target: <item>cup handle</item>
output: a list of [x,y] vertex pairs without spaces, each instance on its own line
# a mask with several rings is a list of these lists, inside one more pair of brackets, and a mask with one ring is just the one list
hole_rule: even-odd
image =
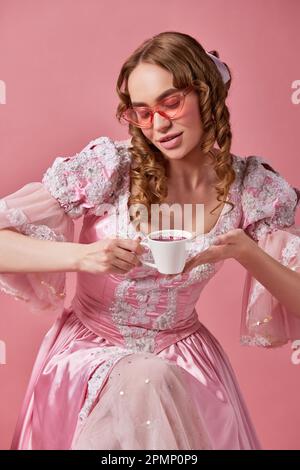
[[[144,265],[148,265],[146,266],[152,267],[156,269],[157,269],[157,266],[153,263],[141,260],[141,263]],[[150,248],[147,242],[146,241],[142,241],[141,240],[140,245],[147,247],[149,250]]]

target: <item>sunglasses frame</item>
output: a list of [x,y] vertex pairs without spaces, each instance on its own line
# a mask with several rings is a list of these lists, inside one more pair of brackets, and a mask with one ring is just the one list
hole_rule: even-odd
[[[157,112],[164,117],[171,120],[175,119],[178,114],[183,108],[185,101],[185,96],[189,93],[194,89],[194,85],[189,85],[189,86],[180,91],[176,92],[161,100],[155,105],[151,107],[149,106],[130,106],[122,113],[121,118],[128,122],[136,127],[143,128],[151,128],[153,124],[154,113]],[[163,111],[159,109],[162,102],[167,99],[173,96],[178,94],[183,96],[182,104],[180,108],[176,111],[175,115],[171,117]],[[126,112],[130,109],[134,110],[136,108],[149,110],[150,114],[150,120],[149,125],[142,125],[137,123],[129,118],[126,117]]]

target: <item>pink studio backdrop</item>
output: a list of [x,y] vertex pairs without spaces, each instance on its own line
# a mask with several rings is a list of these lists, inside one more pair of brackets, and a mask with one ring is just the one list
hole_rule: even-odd
[[[300,104],[292,103],[292,83],[300,78],[299,56],[300,46],[299,26],[300,4],[299,0],[187,0],[148,1],[94,0],[0,0],[0,79],[6,83],[6,103],[0,104],[1,134],[0,144],[1,182],[0,198],[16,190],[28,182],[40,180],[44,171],[57,155],[71,155],[79,151],[91,140],[103,134],[119,140],[128,138],[126,128],[119,125],[115,117],[117,99],[115,84],[121,65],[127,56],[144,40],[161,31],[172,30],[188,33],[200,41],[206,49],[217,49],[225,62],[233,69],[233,81],[228,102],[230,108],[233,133],[233,153],[241,155],[260,155],[270,160],[275,168],[293,185],[300,187],[299,138]],[[300,449],[300,413],[299,400],[300,366],[291,362],[291,344],[272,350],[239,346],[239,325],[244,269],[230,259],[205,290],[198,304],[199,317],[220,341],[231,359],[259,436],[265,449]],[[6,343],[6,364],[0,365],[0,449],[8,448],[36,353],[42,338],[54,320],[51,316],[34,316],[25,305],[1,293],[0,339]],[[75,276],[68,274],[69,293],[66,304],[72,298]]]

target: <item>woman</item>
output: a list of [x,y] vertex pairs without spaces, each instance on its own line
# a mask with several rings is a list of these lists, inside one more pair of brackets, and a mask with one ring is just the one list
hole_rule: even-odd
[[[294,219],[299,193],[262,158],[254,156],[242,158],[230,153],[231,135],[228,109],[225,103],[231,81],[229,68],[214,55],[207,53],[194,38],[178,32],[163,32],[144,42],[124,63],[116,85],[120,100],[117,112],[118,119],[129,124],[130,141],[119,141],[103,136],[92,141],[78,154],[72,157],[58,157],[45,173],[41,183],[31,183],[1,200],[0,237],[4,255],[0,265],[2,290],[28,302],[33,310],[52,310],[59,313],[57,320],[45,337],[36,360],[12,443],[12,449],[258,449],[260,445],[228,358],[218,341],[199,321],[195,305],[203,288],[227,258],[233,258],[244,266],[247,272],[243,301],[241,342],[247,344],[269,347],[281,345],[300,335],[299,258],[300,237]],[[191,245],[184,271],[177,275],[164,275],[142,263],[152,255],[145,252],[140,243],[151,230],[149,211],[146,219],[140,218],[140,212],[131,210],[136,204],[147,209],[161,203],[204,203],[204,228]],[[65,275],[69,270],[78,272],[76,293],[69,308],[64,307]],[[73,243],[73,219],[84,216],[79,243]],[[197,232],[196,220],[191,219],[189,230]],[[167,143],[162,141],[173,134],[178,135]]]

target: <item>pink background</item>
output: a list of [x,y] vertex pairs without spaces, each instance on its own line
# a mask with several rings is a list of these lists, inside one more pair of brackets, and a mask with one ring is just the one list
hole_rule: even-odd
[[[292,185],[300,187],[299,138],[300,106],[292,103],[292,82],[300,79],[299,62],[300,41],[299,30],[300,4],[299,0],[225,0],[171,0],[131,1],[69,0],[0,0],[0,50],[1,64],[0,79],[5,81],[7,89],[6,104],[0,106],[1,132],[0,147],[1,169],[1,197],[16,190],[28,182],[40,180],[44,171],[57,155],[71,155],[80,150],[93,138],[104,134],[116,139],[127,139],[126,128],[119,125],[115,117],[117,101],[115,84],[123,60],[144,40],[161,31],[172,30],[188,33],[198,39],[206,49],[217,49],[224,61],[232,67],[233,81],[229,99],[233,132],[233,153],[244,156],[252,154],[264,156]],[[269,449],[300,449],[300,412],[299,401],[300,367],[291,363],[291,345],[272,350],[239,346],[239,325],[244,269],[230,259],[208,286],[198,304],[199,316],[225,348],[234,367],[263,447]],[[24,304],[1,293],[0,338],[7,346],[7,365],[0,365],[0,449],[8,448],[34,359],[43,336],[53,321],[52,317],[33,316]],[[68,274],[69,295],[67,305],[73,293],[75,279]]]

